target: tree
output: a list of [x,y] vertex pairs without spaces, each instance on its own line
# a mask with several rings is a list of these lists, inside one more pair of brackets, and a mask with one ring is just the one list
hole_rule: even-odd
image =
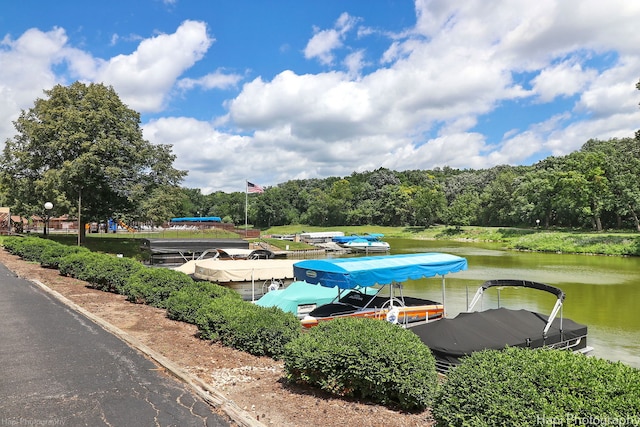
[[348,213],[351,209],[352,205],[353,195],[349,181],[344,179],[334,182],[329,193],[329,204],[328,208],[329,212],[328,223],[331,225],[346,225]]
[[484,225],[496,226],[501,225],[513,225],[516,216],[515,209],[516,207],[513,198],[517,186],[518,176],[513,167],[500,167],[495,177],[489,185],[487,185],[481,195],[483,216]]
[[181,210],[183,206],[188,199],[183,190],[177,187],[167,186],[165,187],[159,187],[155,189],[150,193],[149,197],[142,201],[140,205],[140,212],[139,217],[144,221],[150,222],[152,226],[160,225],[168,221],[173,217],[181,216]]
[[640,140],[629,138],[617,139],[613,138],[607,141],[591,140],[584,144],[580,151],[604,154],[604,164],[605,174],[610,184],[612,195],[612,208],[618,220],[616,225],[620,228],[623,217],[632,219],[635,230],[640,231],[640,221],[638,217],[640,213],[640,183],[638,179],[640,175]]
[[408,225],[413,218],[412,199],[410,195],[410,189],[401,185],[396,185],[390,184],[384,186],[379,193],[379,197],[376,202],[378,207],[379,216],[378,223],[387,226],[399,226]]
[[462,226],[467,226],[473,224],[477,221],[477,214],[480,208],[480,196],[476,193],[472,191],[468,191],[461,194],[449,205],[445,211],[445,220],[448,225],[454,225],[458,230]]
[[17,213],[27,215],[38,212],[44,201],[52,201],[58,213],[67,212],[73,216],[78,214],[78,201],[80,196],[82,221],[104,218],[115,212],[136,213],[136,207],[158,187],[178,185],[187,173],[173,168],[174,156],[169,145],[154,145],[143,139],[139,114],[122,103],[113,88],[98,84],[85,84],[77,82],[68,87],[57,85],[45,92],[46,97],[36,100],[33,107],[22,112],[14,124],[18,134],[7,141],[0,162],[2,183],[9,188],[8,197]]
[[330,197],[320,189],[312,189],[309,195],[309,206],[307,211],[303,214],[301,220],[305,223],[310,225],[323,226],[327,225],[329,215]]
[[518,217],[521,222],[527,224],[531,224],[538,223],[535,221],[541,220],[544,227],[548,227],[554,217],[554,200],[557,192],[556,190],[558,178],[552,166],[547,165],[545,161],[534,165],[532,169],[525,173],[515,191],[514,198],[514,202]]
[[414,221],[415,225],[428,227],[434,224],[438,218],[441,218],[446,208],[446,199],[444,193],[440,187],[435,185],[430,188],[428,187],[422,187],[418,188],[413,197],[412,201],[412,205],[415,213],[415,217]]
[[568,177],[564,182],[569,184],[567,189],[575,194],[580,193],[576,200],[576,207],[579,212],[586,216],[590,217],[594,228],[598,231],[602,231],[602,226],[601,217],[603,212],[611,207],[613,198],[611,191],[611,186],[605,172],[605,157],[603,153],[597,152],[577,151],[566,156],[569,170]]

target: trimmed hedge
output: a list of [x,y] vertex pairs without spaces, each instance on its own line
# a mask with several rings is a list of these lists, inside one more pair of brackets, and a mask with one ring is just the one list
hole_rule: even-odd
[[59,264],[61,260],[65,257],[69,255],[83,252],[86,253],[91,252],[87,249],[82,247],[74,246],[69,246],[61,244],[48,247],[43,250],[40,256],[40,263],[42,267],[54,269],[59,269]]
[[132,274],[147,268],[139,262],[128,258],[121,258],[111,255],[96,253],[88,251],[81,251],[64,257],[59,260],[59,269],[61,274],[79,279],[87,282],[93,287],[100,290],[120,293]]
[[9,252],[22,258],[27,261],[33,261],[40,262],[42,253],[46,250],[53,247],[64,246],[54,241],[35,237],[7,237],[4,241],[4,246]]
[[508,348],[503,351],[490,350],[474,353],[449,373],[448,378],[437,394],[432,412],[439,426],[494,426],[539,425],[572,426],[577,425],[632,425],[629,420],[640,423],[640,371],[623,364],[560,350],[532,350],[517,348]]
[[92,275],[92,266],[98,263],[98,258],[100,254],[89,251],[83,251],[71,254],[66,256],[59,260],[58,267],[60,274],[66,276],[75,278],[80,280],[87,281]]
[[275,307],[265,308],[236,298],[226,297],[216,298],[202,306],[195,315],[195,323],[198,327],[201,338],[218,341],[225,345],[259,356],[268,356],[278,359],[282,357],[285,345],[301,335],[300,321],[291,313],[286,313]]
[[365,399],[410,410],[426,408],[431,402],[437,387],[437,374],[435,368],[435,360],[430,350],[411,332],[390,323],[378,320],[358,318],[344,318],[322,323],[286,346],[283,360],[289,381],[318,387],[334,395]]
[[196,314],[199,309],[214,298],[227,297],[234,299],[241,300],[240,294],[232,289],[221,286],[210,282],[200,281],[196,281],[191,284],[171,293],[165,304],[167,310],[167,314],[170,319],[195,324]]
[[122,288],[120,293],[126,296],[129,301],[137,303],[147,304],[161,308],[166,308],[165,304],[171,293],[177,291],[186,286],[193,285],[194,282],[192,278],[182,272],[165,268],[159,268],[143,267],[130,276],[126,283]]

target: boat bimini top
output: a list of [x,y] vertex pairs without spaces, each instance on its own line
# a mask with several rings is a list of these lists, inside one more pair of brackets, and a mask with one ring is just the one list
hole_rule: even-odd
[[294,275],[298,280],[302,280],[312,284],[319,284],[326,287],[337,287],[341,289],[353,289],[359,287],[368,287],[376,285],[385,285],[441,275],[461,271],[467,269],[467,259],[453,255],[441,253],[419,253],[411,254],[363,257],[306,260],[294,263]]

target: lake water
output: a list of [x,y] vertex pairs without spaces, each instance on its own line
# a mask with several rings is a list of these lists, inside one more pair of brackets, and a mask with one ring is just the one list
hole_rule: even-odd
[[[545,283],[559,287],[565,292],[566,298],[563,307],[563,317],[588,325],[588,344],[594,348],[593,355],[615,361],[620,361],[640,369],[640,312],[637,305],[640,301],[640,257],[615,257],[506,251],[500,249],[500,245],[490,244],[384,238],[391,244],[392,254],[427,252],[443,252],[465,257],[468,261],[468,270],[446,276],[446,297],[445,306],[448,317],[452,317],[464,310],[478,288],[484,281],[494,279],[522,279]],[[507,288],[497,292],[494,288],[487,291],[482,301],[482,309],[495,308],[499,305],[510,308],[523,308],[549,315],[555,302],[555,296],[544,292],[521,288]],[[418,296],[442,301],[441,277],[406,282],[404,288],[405,295]]]

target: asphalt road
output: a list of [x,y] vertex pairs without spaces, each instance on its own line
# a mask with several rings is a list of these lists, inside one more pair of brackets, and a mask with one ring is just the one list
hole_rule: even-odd
[[156,365],[119,339],[43,291],[33,283],[17,277],[0,263],[0,426],[44,425],[77,426],[229,426],[228,422],[197,396],[185,385],[168,376]]

